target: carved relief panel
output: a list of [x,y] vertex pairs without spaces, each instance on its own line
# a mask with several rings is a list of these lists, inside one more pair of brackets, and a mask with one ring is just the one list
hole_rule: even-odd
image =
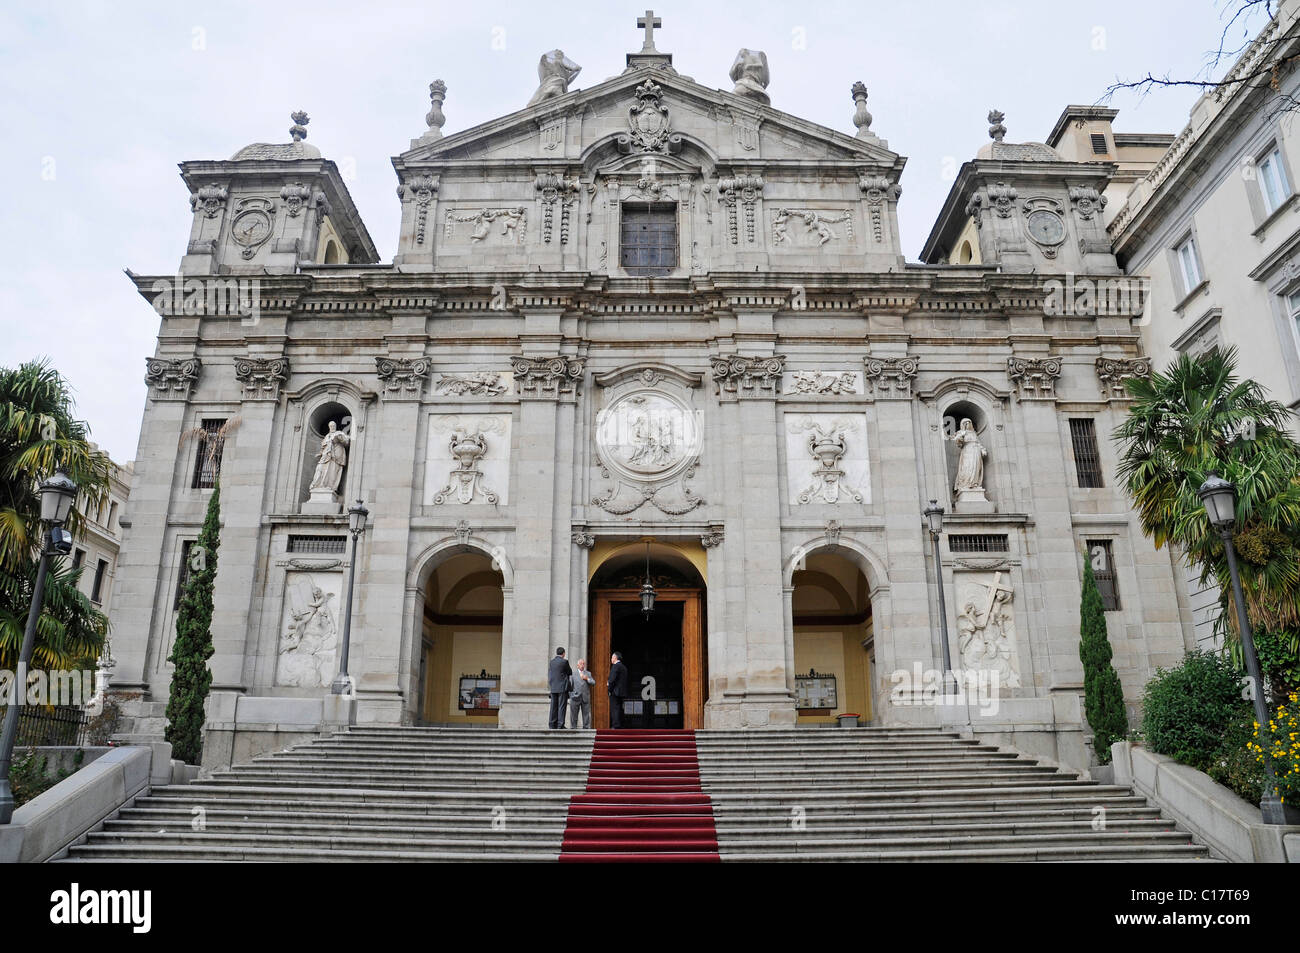
[[602,375],[596,379],[601,388],[600,405],[595,424],[595,447],[601,478],[609,483],[603,492],[592,499],[592,504],[616,516],[631,513],[647,504],[670,516],[689,512],[704,503],[687,484],[696,474],[701,449],[702,430],[699,412],[693,407],[693,390],[700,382],[700,376],[647,366]]
[[788,412],[784,415],[786,456],[787,499],[791,505],[857,503],[871,503],[866,416],[860,413],[818,414]]
[[283,607],[277,652],[275,683],[280,686],[300,688],[320,688],[329,685],[337,673],[337,646],[341,626],[340,609],[343,580],[343,572],[322,572],[290,571],[286,573]]
[[473,503],[504,504],[508,502],[509,463],[512,417],[508,414],[437,414],[430,417],[425,472],[424,505],[453,506]]

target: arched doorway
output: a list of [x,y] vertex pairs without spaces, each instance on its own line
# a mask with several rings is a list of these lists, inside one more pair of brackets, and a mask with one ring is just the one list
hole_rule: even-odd
[[647,543],[641,542],[617,546],[599,565],[590,580],[591,657],[587,661],[597,680],[593,693],[593,727],[609,728],[610,716],[606,687],[612,651],[621,652],[629,675],[629,693],[624,703],[623,726],[629,728],[702,728],[708,681],[704,578],[689,554],[671,545],[650,543],[648,550],[650,580],[656,592],[654,609],[647,617],[642,611],[640,592],[646,576]]
[[490,556],[477,550],[463,550],[445,558],[430,572],[424,588],[418,690],[420,723],[427,725],[496,725],[500,703],[503,622],[505,605],[503,575]]
[[792,575],[793,657],[797,719],[799,724],[835,723],[837,714],[858,713],[861,724],[870,721],[875,713],[872,686],[875,650],[873,613],[868,581],[856,563],[841,555],[823,550],[807,555]]

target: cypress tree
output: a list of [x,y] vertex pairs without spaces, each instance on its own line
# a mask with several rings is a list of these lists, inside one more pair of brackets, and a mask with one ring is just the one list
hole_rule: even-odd
[[1113,653],[1108,638],[1103,606],[1090,561],[1085,555],[1085,571],[1082,590],[1080,657],[1084,672],[1086,718],[1093,732],[1095,754],[1100,764],[1108,764],[1111,759],[1110,744],[1125,739],[1128,728],[1121,683],[1111,663]]
[[213,679],[207,662],[214,652],[210,629],[213,610],[213,589],[217,565],[220,511],[218,483],[213,490],[199,537],[190,551],[189,572],[177,617],[175,642],[169,659],[174,665],[167,711],[166,740],[172,744],[174,757],[189,764],[200,764],[206,699]]

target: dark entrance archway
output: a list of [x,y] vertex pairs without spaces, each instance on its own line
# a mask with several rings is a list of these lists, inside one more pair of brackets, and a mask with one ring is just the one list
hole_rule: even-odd
[[651,579],[657,593],[654,610],[648,618],[642,615],[639,594],[644,572],[644,554],[642,550],[639,571],[634,557],[614,557],[595,574],[591,591],[591,657],[589,664],[598,681],[593,692],[593,725],[598,728],[609,728],[610,716],[606,687],[612,651],[620,651],[629,672],[628,693],[624,708],[624,728],[702,728],[707,680],[703,582],[685,560],[651,558]]

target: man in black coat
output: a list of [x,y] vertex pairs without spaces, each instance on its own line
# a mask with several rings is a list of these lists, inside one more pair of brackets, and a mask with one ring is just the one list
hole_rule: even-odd
[[611,666],[607,683],[610,706],[610,728],[622,728],[623,701],[627,693],[628,679],[628,671],[622,660],[621,652],[614,652],[611,657]]
[[564,729],[565,703],[570,687],[571,666],[565,658],[565,649],[561,647],[556,649],[556,655],[550,660],[548,668],[548,689],[550,697],[549,729]]

